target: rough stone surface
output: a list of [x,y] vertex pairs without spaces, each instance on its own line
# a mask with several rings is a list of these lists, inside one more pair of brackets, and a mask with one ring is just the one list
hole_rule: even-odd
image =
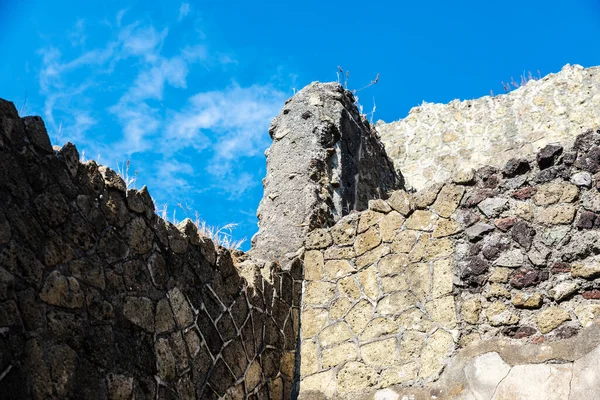
[[[10,399],[79,398],[83,399],[182,398],[190,399],[239,398],[290,398],[293,382],[303,267],[298,259],[285,271],[275,264],[263,266],[265,272],[245,254],[218,248],[188,221],[175,226],[156,216],[148,190],[128,190],[117,173],[92,161],[81,164],[75,145],[68,144],[54,153],[40,118],[20,120],[7,101],[0,101],[0,397]],[[316,272],[324,262],[322,252],[315,249],[311,277],[316,281],[323,278]],[[331,241],[319,241],[315,236],[314,248],[330,246]],[[27,135],[28,141],[16,141],[16,134]],[[247,264],[234,266],[233,255]],[[315,316],[314,331],[318,329],[319,317]],[[26,131],[13,131],[20,124]],[[29,170],[30,179],[21,174]]]
[[[408,185],[420,189],[434,182],[443,182],[449,179],[458,171],[490,165],[501,169],[512,158],[522,158],[539,152],[538,158],[531,165],[543,169],[553,166],[558,162],[563,152],[563,146],[570,147],[584,127],[594,123],[600,103],[600,97],[597,83],[600,79],[600,68],[584,68],[578,65],[566,65],[559,73],[551,74],[504,95],[461,101],[456,100],[446,104],[425,103],[412,109],[406,118],[392,123],[378,123],[376,127],[394,164],[401,166]],[[583,92],[582,87],[591,88]]]
[[256,257],[274,261],[289,253],[295,253],[307,233],[315,228],[328,227],[353,210],[367,210],[369,200],[387,196],[388,191],[402,187],[402,180],[394,169],[393,163],[387,158],[383,145],[366,119],[359,114],[353,95],[339,84],[314,82],[300,91],[286,103],[282,111],[272,122],[269,130],[273,143],[267,151],[267,175],[264,181],[264,196],[258,208],[259,231],[252,241],[253,245],[252,252]]

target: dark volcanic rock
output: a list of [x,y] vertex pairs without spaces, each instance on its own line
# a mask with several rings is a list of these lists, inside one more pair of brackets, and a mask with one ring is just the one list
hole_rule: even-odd
[[540,169],[545,169],[550,167],[554,165],[558,157],[563,152],[563,146],[550,144],[542,148],[538,153],[536,157],[537,162]]

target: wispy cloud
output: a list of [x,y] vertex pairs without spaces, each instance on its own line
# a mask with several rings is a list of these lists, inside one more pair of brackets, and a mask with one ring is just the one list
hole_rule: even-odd
[[[234,53],[227,49],[211,50],[204,39],[201,43],[170,36],[170,26],[159,27],[147,21],[131,20],[132,14],[126,9],[120,11],[109,25],[111,34],[102,46],[78,53],[65,52],[69,57],[63,56],[63,48],[50,46],[40,51],[42,62],[39,81],[41,90],[46,97],[45,118],[49,126],[55,131],[60,127],[66,140],[75,140],[91,147],[90,152],[104,151],[103,160],[110,162],[110,157],[119,159],[144,152],[155,154],[152,162],[153,178],[169,193],[190,191],[190,179],[197,179],[199,174],[214,178],[206,185],[238,198],[261,182],[255,171],[244,171],[237,161],[259,156],[270,143],[267,131],[270,120],[276,115],[286,97],[284,93],[268,83],[243,87],[235,83],[218,90],[190,91],[188,81],[189,75],[199,67],[204,71],[237,62]],[[120,126],[121,134],[93,146],[87,134],[111,118]],[[74,24],[72,42],[88,43],[87,24],[82,19]],[[203,154],[201,161],[194,165],[181,159],[181,153],[189,150]],[[191,12],[189,3],[182,3],[179,9],[178,19],[186,18]],[[94,99],[97,94],[102,94],[104,108],[95,107]],[[167,50],[164,45],[171,42]],[[117,82],[115,76],[122,77]]]
[[180,21],[188,15],[190,11],[190,4],[188,3],[182,3],[179,9],[179,15],[178,20]]

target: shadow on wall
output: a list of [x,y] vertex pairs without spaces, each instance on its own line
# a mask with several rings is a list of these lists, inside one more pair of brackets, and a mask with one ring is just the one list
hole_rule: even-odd
[[0,398],[7,399],[83,398],[88,399],[138,398],[143,399],[168,398],[289,398],[292,388],[299,317],[302,271],[301,262],[294,262],[288,271],[282,271],[275,265],[261,266],[236,253],[242,266],[236,268],[230,252],[198,234],[196,227],[188,219],[176,227],[156,216],[148,190],[127,190],[123,181],[115,172],[92,161],[81,164],[76,148],[70,142],[57,151],[52,149],[42,120],[38,117],[19,118],[13,103],[0,99]]

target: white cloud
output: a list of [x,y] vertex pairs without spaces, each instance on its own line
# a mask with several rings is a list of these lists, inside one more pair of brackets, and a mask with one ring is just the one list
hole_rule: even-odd
[[262,151],[269,143],[267,132],[270,121],[277,113],[285,97],[284,93],[270,86],[255,85],[245,88],[235,85],[220,91],[213,91],[196,94],[189,99],[189,105],[184,111],[173,114],[168,126],[165,138],[173,150],[189,146],[195,147],[194,142],[205,142],[206,132],[211,131],[213,138],[212,148],[215,154],[215,160],[221,162],[231,160],[238,157],[246,157],[253,156]]
[[182,3],[179,9],[179,15],[178,20],[180,21],[189,14],[190,10],[190,4],[188,3]]
[[[125,9],[116,16],[117,27],[111,26],[116,32],[103,46],[82,53],[70,59],[63,59],[60,49],[49,47],[41,51],[42,67],[40,73],[40,87],[46,96],[45,119],[55,132],[60,125],[66,140],[75,139],[84,146],[89,145],[91,154],[101,150],[112,154],[112,158],[143,152],[149,152],[161,155],[161,160],[152,166],[157,181],[164,190],[190,190],[189,181],[195,170],[210,174],[214,179],[211,188],[220,190],[236,198],[260,183],[260,179],[254,171],[243,171],[235,161],[261,155],[270,142],[267,132],[270,120],[277,114],[287,95],[269,84],[244,87],[234,84],[219,90],[198,92],[190,96],[187,81],[191,70],[200,63],[205,67],[236,63],[234,56],[223,52],[210,51],[204,43],[180,43],[180,52],[166,56],[162,48],[169,34],[169,27],[158,28],[154,25],[137,21],[124,25]],[[104,110],[114,116],[123,131],[121,136],[108,142],[93,144],[86,133],[100,123]],[[180,161],[178,153],[187,148],[203,153],[202,162],[194,167]],[[110,99],[112,105],[104,109],[94,107],[92,96],[88,97],[89,89],[101,89],[103,100]],[[177,95],[188,99],[182,109],[174,109],[170,88],[178,89]],[[190,12],[190,5],[184,2],[179,9],[181,19]],[[85,24],[79,20],[74,28],[85,38]],[[129,81],[115,80],[112,76],[132,76]]]

